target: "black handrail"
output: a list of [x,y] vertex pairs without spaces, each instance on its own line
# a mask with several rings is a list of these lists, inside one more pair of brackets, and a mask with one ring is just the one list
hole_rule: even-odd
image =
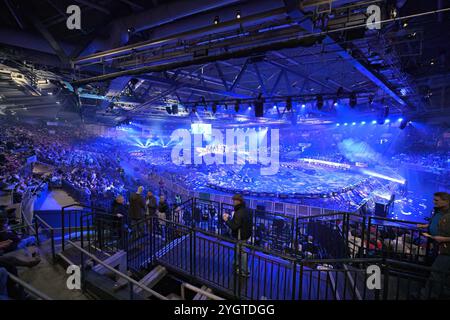
[[[107,213],[104,209],[86,205],[78,203],[75,203],[61,207],[61,217],[62,247],[62,251],[66,250],[65,249],[65,235],[66,231],[65,222],[65,218],[66,212],[69,212],[69,215],[73,213],[69,211],[66,211],[67,208],[75,207],[79,207],[83,209],[90,209],[92,213],[93,212],[100,212]],[[70,241],[70,236],[72,229],[71,220],[69,220],[69,227],[68,225],[69,233],[69,239]],[[82,229],[82,228],[81,224],[79,227],[75,227],[74,230]],[[79,220],[75,219],[76,223]],[[77,213],[79,214],[78,210]]]
[[51,239],[51,245],[52,259],[54,262],[56,258],[55,241],[55,237],[54,228],[50,226],[47,222],[42,219],[39,215],[35,214],[34,216],[35,220],[35,233],[37,244],[40,245],[39,232],[39,224],[43,225],[45,229],[49,230]]
[[[263,239],[262,243],[267,243],[269,240],[269,246],[276,245],[268,250],[277,251],[290,252],[295,255],[298,254],[299,234],[300,223],[308,223],[308,221],[315,220],[334,218],[334,220],[342,222],[339,228],[341,234],[344,242],[341,246],[345,246],[347,253],[344,254],[350,256],[350,251],[360,257],[366,256],[369,254],[388,254],[383,250],[388,250],[388,248],[382,248],[374,251],[369,250],[370,242],[373,238],[371,231],[371,226],[380,221],[396,223],[406,223],[410,226],[401,226],[403,228],[415,230],[415,222],[378,217],[366,217],[357,215],[353,213],[338,212],[298,217],[294,220],[286,222],[290,232],[285,228],[282,235],[277,234],[281,239],[281,247],[274,237],[274,231],[263,230],[263,236],[271,236],[267,239]],[[214,235],[227,241],[231,240],[221,233],[227,230],[220,222],[221,216],[225,210],[232,210],[232,205],[211,200],[191,198],[172,208],[172,217],[175,217],[176,210],[181,208],[181,211],[190,215],[190,220],[186,220],[184,224],[180,213],[177,222],[185,226],[189,226],[199,230],[206,231],[207,234]],[[204,204],[205,208],[210,205],[218,209],[218,223],[215,227],[211,229],[211,225],[209,221],[206,230],[202,223],[196,223],[194,216],[195,206]],[[257,232],[257,225],[256,221],[261,221],[266,226],[267,224],[264,219],[268,219],[267,223],[280,214],[254,209],[248,209],[253,211],[254,229],[252,240],[256,240]],[[360,247],[350,241],[349,236],[350,227],[357,229],[361,243]],[[76,203],[63,207],[63,221],[62,226],[64,235],[64,210],[69,207],[78,206],[82,208],[87,208],[101,212],[106,212],[101,208],[97,208]],[[397,253],[401,253],[406,248],[395,248]],[[291,219],[293,218],[287,215],[282,216]],[[354,220],[361,217],[361,221]],[[427,249],[426,256],[430,255]],[[390,227],[387,224],[385,228]],[[214,233],[210,234],[212,229]],[[274,242],[270,242],[271,238]]]
[[[269,263],[277,265],[280,271],[275,275],[264,267],[262,274],[258,271],[255,277],[264,283],[268,281],[284,281],[284,287],[277,297],[296,299],[311,299],[320,298],[321,294],[312,294],[310,288],[325,285],[328,293],[330,276],[337,276],[339,272],[346,280],[347,276],[357,275],[364,285],[367,277],[366,269],[357,269],[349,270],[338,266],[351,265],[366,267],[370,265],[379,265],[384,277],[384,287],[380,294],[375,292],[372,298],[366,295],[366,289],[364,289],[364,297],[372,299],[391,299],[391,292],[398,299],[402,298],[411,293],[409,289],[405,292],[401,292],[389,281],[407,281],[416,287],[425,283],[426,276],[431,270],[430,268],[391,259],[373,258],[323,259],[303,259],[269,251],[260,248],[237,240],[221,237],[213,233],[155,217],[150,217],[146,220],[165,223],[168,228],[181,228],[184,235],[192,235],[188,242],[178,242],[177,246],[183,246],[175,250],[175,246],[166,244],[166,252],[161,256],[154,256],[161,249],[150,244],[150,252],[143,250],[152,256],[150,261],[161,264],[177,272],[183,272],[187,276],[197,281],[232,295],[236,298],[254,298],[254,293],[241,290],[247,290],[239,276],[233,273],[229,283],[211,276],[211,268],[218,268],[210,264],[209,260],[220,265],[227,254],[231,254],[237,266],[241,267],[241,256],[246,255],[253,257],[253,266],[257,258],[262,267]],[[322,265],[328,264],[339,268],[327,269],[314,269],[313,266],[318,264]],[[403,269],[412,270],[412,268],[420,273],[413,275],[398,271]],[[189,268],[180,268],[180,263],[186,263],[190,261]],[[292,275],[292,283],[286,282],[287,273]],[[267,291],[269,289],[255,289],[259,295]],[[150,229],[151,239],[157,236],[154,229]],[[210,257],[211,252],[222,252],[222,255]],[[334,292],[338,289],[339,283],[332,284]],[[198,238],[201,234],[213,239]],[[198,254],[203,251],[203,258],[199,258]],[[176,241],[177,237],[169,239],[169,241]],[[142,239],[139,238],[139,244],[143,244]],[[205,239],[198,242],[196,239]],[[205,244],[208,249],[205,252]],[[180,261],[184,257],[185,262]],[[222,269],[222,273],[228,270]],[[322,273],[327,277],[321,277]],[[190,252],[186,252],[188,247]],[[308,290],[305,294],[304,289]]]

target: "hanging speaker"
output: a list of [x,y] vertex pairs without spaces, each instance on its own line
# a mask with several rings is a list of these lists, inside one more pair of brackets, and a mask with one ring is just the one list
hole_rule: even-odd
[[263,101],[259,100],[257,102],[256,100],[255,107],[255,117],[263,117],[264,113],[263,105]]
[[172,107],[172,114],[178,114],[178,105],[177,104],[173,104]]
[[166,106],[166,110],[168,114],[172,114],[172,108],[168,106]]

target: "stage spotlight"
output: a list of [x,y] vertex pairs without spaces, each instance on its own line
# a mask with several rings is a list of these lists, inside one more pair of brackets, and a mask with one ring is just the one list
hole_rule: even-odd
[[240,19],[241,17],[241,13],[239,9],[236,13],[236,19]]
[[337,123],[336,126],[340,126],[340,123]]
[[333,104],[336,108],[338,106],[338,102],[334,102]]
[[353,126],[356,125],[356,122],[353,122],[352,124]]
[[214,24],[217,25],[220,21],[219,16],[215,16],[214,20]]
[[212,105],[212,111],[214,115],[217,111],[217,104],[215,101]]
[[274,104],[273,109],[276,109],[278,107],[275,105]]
[[390,123],[390,119],[386,119],[384,123]]
[[323,106],[324,102],[323,97],[322,95],[317,95],[317,106],[318,110],[321,110]]
[[364,121],[362,121],[361,124],[364,125],[367,123]]
[[353,92],[350,94],[349,103],[350,107],[353,108],[357,105],[357,96],[355,92]]
[[235,112],[239,112],[240,106],[240,100],[236,100],[234,108]]
[[302,108],[306,108],[306,104],[302,104]]
[[249,105],[248,110],[252,110],[252,107],[250,106]]
[[290,97],[288,97],[286,101],[286,107],[287,111],[291,111],[292,109],[292,98]]
[[344,123],[344,126],[348,126],[348,123]]
[[378,121],[374,120],[373,119],[372,124],[376,124],[377,122]]
[[403,118],[400,118],[396,121],[401,122],[403,121]]

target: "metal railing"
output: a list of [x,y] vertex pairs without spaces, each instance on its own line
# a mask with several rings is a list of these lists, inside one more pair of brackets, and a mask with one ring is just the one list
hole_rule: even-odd
[[18,285],[20,286],[31,295],[36,298],[40,300],[53,300],[48,296],[40,291],[33,287],[14,275],[8,272],[8,277]]
[[39,216],[35,214],[34,219],[34,231],[36,239],[37,245],[40,245],[41,243],[40,235],[42,230],[46,230],[50,233],[49,235],[51,243],[51,248],[52,260],[55,261],[56,259],[55,238],[55,229],[52,227]]
[[374,256],[378,255],[383,257],[422,264],[429,264],[437,253],[438,249],[438,244],[433,242],[427,237],[422,234],[425,231],[417,228],[417,222],[415,222],[378,217],[369,217],[367,228],[368,239],[369,245],[366,247],[367,255]]
[[119,271],[105,263],[98,258],[94,255],[90,253],[75,243],[69,240],[68,243],[81,252],[82,260],[82,275],[84,272],[84,254],[91,259],[119,277],[126,280],[130,285],[130,300],[133,300],[134,293],[133,286],[137,286],[144,291],[161,300],[168,300],[168,298],[153,290],[138,282],[127,275]]
[[[88,212],[93,213],[92,217],[97,213],[102,213],[107,214],[107,212],[102,209],[77,203],[76,203],[62,207],[61,212],[61,223],[62,251],[64,251],[66,243],[67,242],[66,237],[70,240],[81,240],[82,229],[86,230],[86,226],[82,224],[86,221],[81,218]],[[80,208],[82,210],[66,210],[73,207]]]
[[182,300],[186,300],[185,291],[185,289],[188,289],[196,293],[203,295],[212,300],[225,300],[225,299],[213,294],[209,292],[196,287],[188,283],[182,283],[181,286],[181,296]]
[[[160,264],[171,270],[224,293],[224,295],[240,299],[259,299],[263,297],[269,299],[324,300],[400,300],[409,299],[413,294],[420,295],[422,288],[426,286],[431,269],[414,264],[415,273],[411,271],[410,264],[381,258],[315,259],[301,259],[267,250],[199,229],[156,218],[148,218],[153,226],[164,223],[166,231],[162,232],[154,227],[148,230],[151,236],[139,240],[142,247],[139,260],[155,264]],[[366,285],[370,275],[366,268],[371,265],[377,265],[380,269],[382,288],[372,290]],[[181,228],[183,232],[177,232],[177,228]]]
[[[248,209],[252,215],[253,221],[253,236],[250,244],[275,252],[312,259],[319,258],[380,257],[393,258],[420,264],[429,264],[437,250],[428,238],[424,237],[416,227],[416,223],[406,221],[375,217],[366,217],[350,213],[333,213],[299,217],[295,220],[291,216],[259,210]],[[173,207],[165,219],[185,226],[213,233],[217,235],[230,237],[229,230],[222,219],[223,213],[229,213],[234,209],[232,205],[209,200],[197,199],[192,198],[177,206]],[[83,238],[83,233],[77,232],[82,229],[91,231],[93,237],[100,235],[102,227],[97,231],[92,229],[96,216],[107,215],[106,211],[88,206],[73,204],[62,209],[62,227],[63,239],[67,237],[71,240]],[[67,211],[66,209],[75,206],[80,206],[85,211]],[[86,215],[86,211],[93,215]],[[84,220],[78,218],[85,216]],[[65,244],[63,240],[63,251]]]

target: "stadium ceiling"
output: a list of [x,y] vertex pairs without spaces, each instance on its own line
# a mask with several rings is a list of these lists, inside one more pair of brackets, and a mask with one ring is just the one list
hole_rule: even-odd
[[[191,106],[206,100],[209,114],[213,101],[243,101],[261,96],[267,99],[294,96],[297,104],[315,105],[318,94],[326,97],[325,110],[332,111],[336,93],[343,92],[346,100],[351,93],[357,93],[360,112],[375,113],[388,104],[397,113],[420,113],[440,110],[444,107],[432,100],[448,94],[448,43],[436,38],[448,36],[450,14],[445,9],[442,0],[428,5],[421,1],[284,0],[238,1],[234,0],[200,1],[141,1],[121,0],[75,1],[82,8],[82,30],[67,30],[65,9],[74,1],[36,1],[3,0],[0,4],[0,60],[4,65],[4,78],[0,79],[0,104],[8,108],[16,95],[37,96],[46,101],[39,106],[52,108],[52,100],[29,80],[27,86],[19,83],[15,92],[10,89],[11,79],[6,76],[8,68],[16,68],[27,78],[33,78],[32,73],[41,72],[34,80],[54,77],[58,88],[77,94],[79,106],[92,116],[131,114],[136,117],[167,115],[166,105]],[[365,23],[369,4],[379,5],[386,14],[395,6],[399,17],[411,16],[407,19],[390,19],[377,31],[354,27]],[[448,34],[431,35],[426,31],[437,24]],[[432,81],[424,81],[429,69],[434,69]],[[440,54],[432,53],[436,43],[440,45]],[[431,96],[435,88],[442,91]],[[416,14],[425,12],[430,13],[421,17]],[[229,113],[220,108],[225,118]]]

